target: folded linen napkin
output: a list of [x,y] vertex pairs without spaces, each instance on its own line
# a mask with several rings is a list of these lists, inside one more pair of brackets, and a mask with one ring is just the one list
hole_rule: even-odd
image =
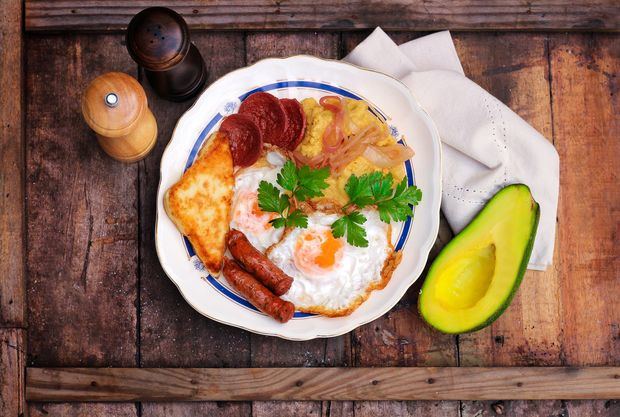
[[509,108],[465,76],[449,32],[445,31],[426,36],[398,46],[379,27],[343,59],[357,65],[380,71],[399,79],[409,88],[414,96],[435,122],[442,141],[443,157],[443,183],[442,210],[455,234],[465,227],[490,197],[506,185],[513,183],[523,183],[529,186],[535,199],[540,205],[541,214],[536,238],[528,269],[544,270],[552,263],[559,187],[559,157],[553,145]]

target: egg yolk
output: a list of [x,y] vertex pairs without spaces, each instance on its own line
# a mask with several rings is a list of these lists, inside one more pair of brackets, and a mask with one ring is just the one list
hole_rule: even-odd
[[255,232],[265,231],[273,226],[268,222],[277,217],[277,213],[265,212],[260,209],[257,198],[257,193],[248,192],[239,196],[233,211],[233,220],[240,226],[246,229]]
[[261,210],[258,204],[258,200],[256,199],[253,200],[252,210],[252,214],[257,217],[259,217],[265,215],[266,213]]
[[330,229],[319,232],[313,231],[308,231],[300,235],[296,243],[294,258],[295,265],[302,271],[311,274],[315,274],[332,269],[342,256],[342,250],[343,244],[341,240],[334,237]]

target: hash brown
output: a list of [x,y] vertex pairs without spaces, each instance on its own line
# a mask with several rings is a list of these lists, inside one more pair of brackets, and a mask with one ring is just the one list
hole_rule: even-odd
[[207,269],[213,275],[218,275],[222,267],[223,259],[226,248],[226,235],[229,229],[231,207],[234,183],[232,155],[227,137],[222,134],[216,134],[208,140],[199,153],[196,160],[177,183],[167,190],[164,199],[164,207],[167,214],[182,234],[188,237],[196,253]]

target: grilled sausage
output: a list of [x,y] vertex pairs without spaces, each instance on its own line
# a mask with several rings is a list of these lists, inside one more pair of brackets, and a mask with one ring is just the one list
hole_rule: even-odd
[[276,296],[272,293],[249,273],[244,270],[233,260],[225,258],[224,262],[223,273],[229,283],[238,291],[253,305],[261,311],[282,323],[285,323],[293,317],[295,309],[294,305],[290,301],[285,301]]
[[285,294],[291,287],[293,280],[290,276],[285,273],[262,253],[255,248],[241,231],[231,229],[228,234],[227,241],[228,248],[233,256],[245,269],[251,273],[264,285],[272,291],[275,295],[279,296]]

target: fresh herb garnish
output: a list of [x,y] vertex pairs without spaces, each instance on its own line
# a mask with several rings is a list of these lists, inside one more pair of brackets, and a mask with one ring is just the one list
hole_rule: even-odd
[[[349,202],[341,209],[345,215],[331,225],[334,237],[340,237],[346,234],[347,242],[353,246],[368,247],[366,232],[362,225],[366,222],[366,218],[358,209],[372,205],[376,206],[379,212],[379,217],[383,222],[388,223],[392,221],[403,221],[412,215],[412,206],[418,204],[422,197],[422,191],[414,186],[408,187],[406,176],[401,180],[393,191],[393,177],[391,173],[386,174],[377,171],[361,176],[351,175],[345,186],[345,191],[349,198]],[[350,211],[355,206],[356,210]]]
[[259,207],[262,211],[279,213],[281,215],[290,207],[289,196],[285,194],[281,194],[279,189],[272,184],[266,181],[262,181],[259,183],[258,194],[258,201]]
[[295,198],[299,201],[305,201],[309,198],[323,196],[322,190],[326,189],[328,185],[325,180],[329,177],[329,168],[313,169],[308,166],[297,167],[292,161],[288,160],[284,165],[277,177],[277,182],[283,189],[291,192],[291,197]]
[[404,221],[413,214],[412,206],[418,205],[422,198],[422,191],[415,186],[407,186],[407,179],[403,178],[397,185],[393,195],[387,199],[378,200],[376,204],[379,211],[379,215],[381,220],[386,223],[390,223],[390,218],[394,221]]
[[[344,188],[349,200],[342,208],[343,215],[331,225],[332,235],[337,238],[345,236],[349,244],[360,247],[368,247],[368,242],[363,224],[368,220],[359,210],[367,206],[376,206],[381,221],[388,223],[392,221],[403,221],[412,215],[412,206],[417,205],[423,196],[421,190],[414,186],[408,186],[406,176],[393,188],[394,179],[391,173],[384,174],[378,170],[361,176],[351,175]],[[278,173],[276,182],[284,191],[264,180],[260,182],[258,190],[258,204],[261,211],[277,213],[279,216],[269,221],[274,228],[291,227],[307,228],[308,216],[294,206],[298,202],[302,202],[314,197],[321,197],[328,186],[326,180],[329,176],[329,168],[313,169],[307,166],[298,167],[289,159]]]
[[347,242],[353,246],[366,247],[368,246],[368,242],[366,238],[366,232],[362,225],[367,221],[366,217],[358,211],[354,211],[335,221],[331,226],[333,236],[337,238],[344,236],[346,233]]
[[322,191],[328,187],[326,180],[329,175],[329,168],[313,169],[307,166],[297,167],[292,161],[288,160],[277,175],[277,183],[284,189],[283,193],[274,185],[264,180],[259,183],[258,196],[258,204],[261,211],[278,213],[280,216],[270,221],[274,228],[289,227],[295,227],[306,228],[308,223],[307,215],[297,209],[291,211],[291,199],[301,203],[309,198],[324,196]]

